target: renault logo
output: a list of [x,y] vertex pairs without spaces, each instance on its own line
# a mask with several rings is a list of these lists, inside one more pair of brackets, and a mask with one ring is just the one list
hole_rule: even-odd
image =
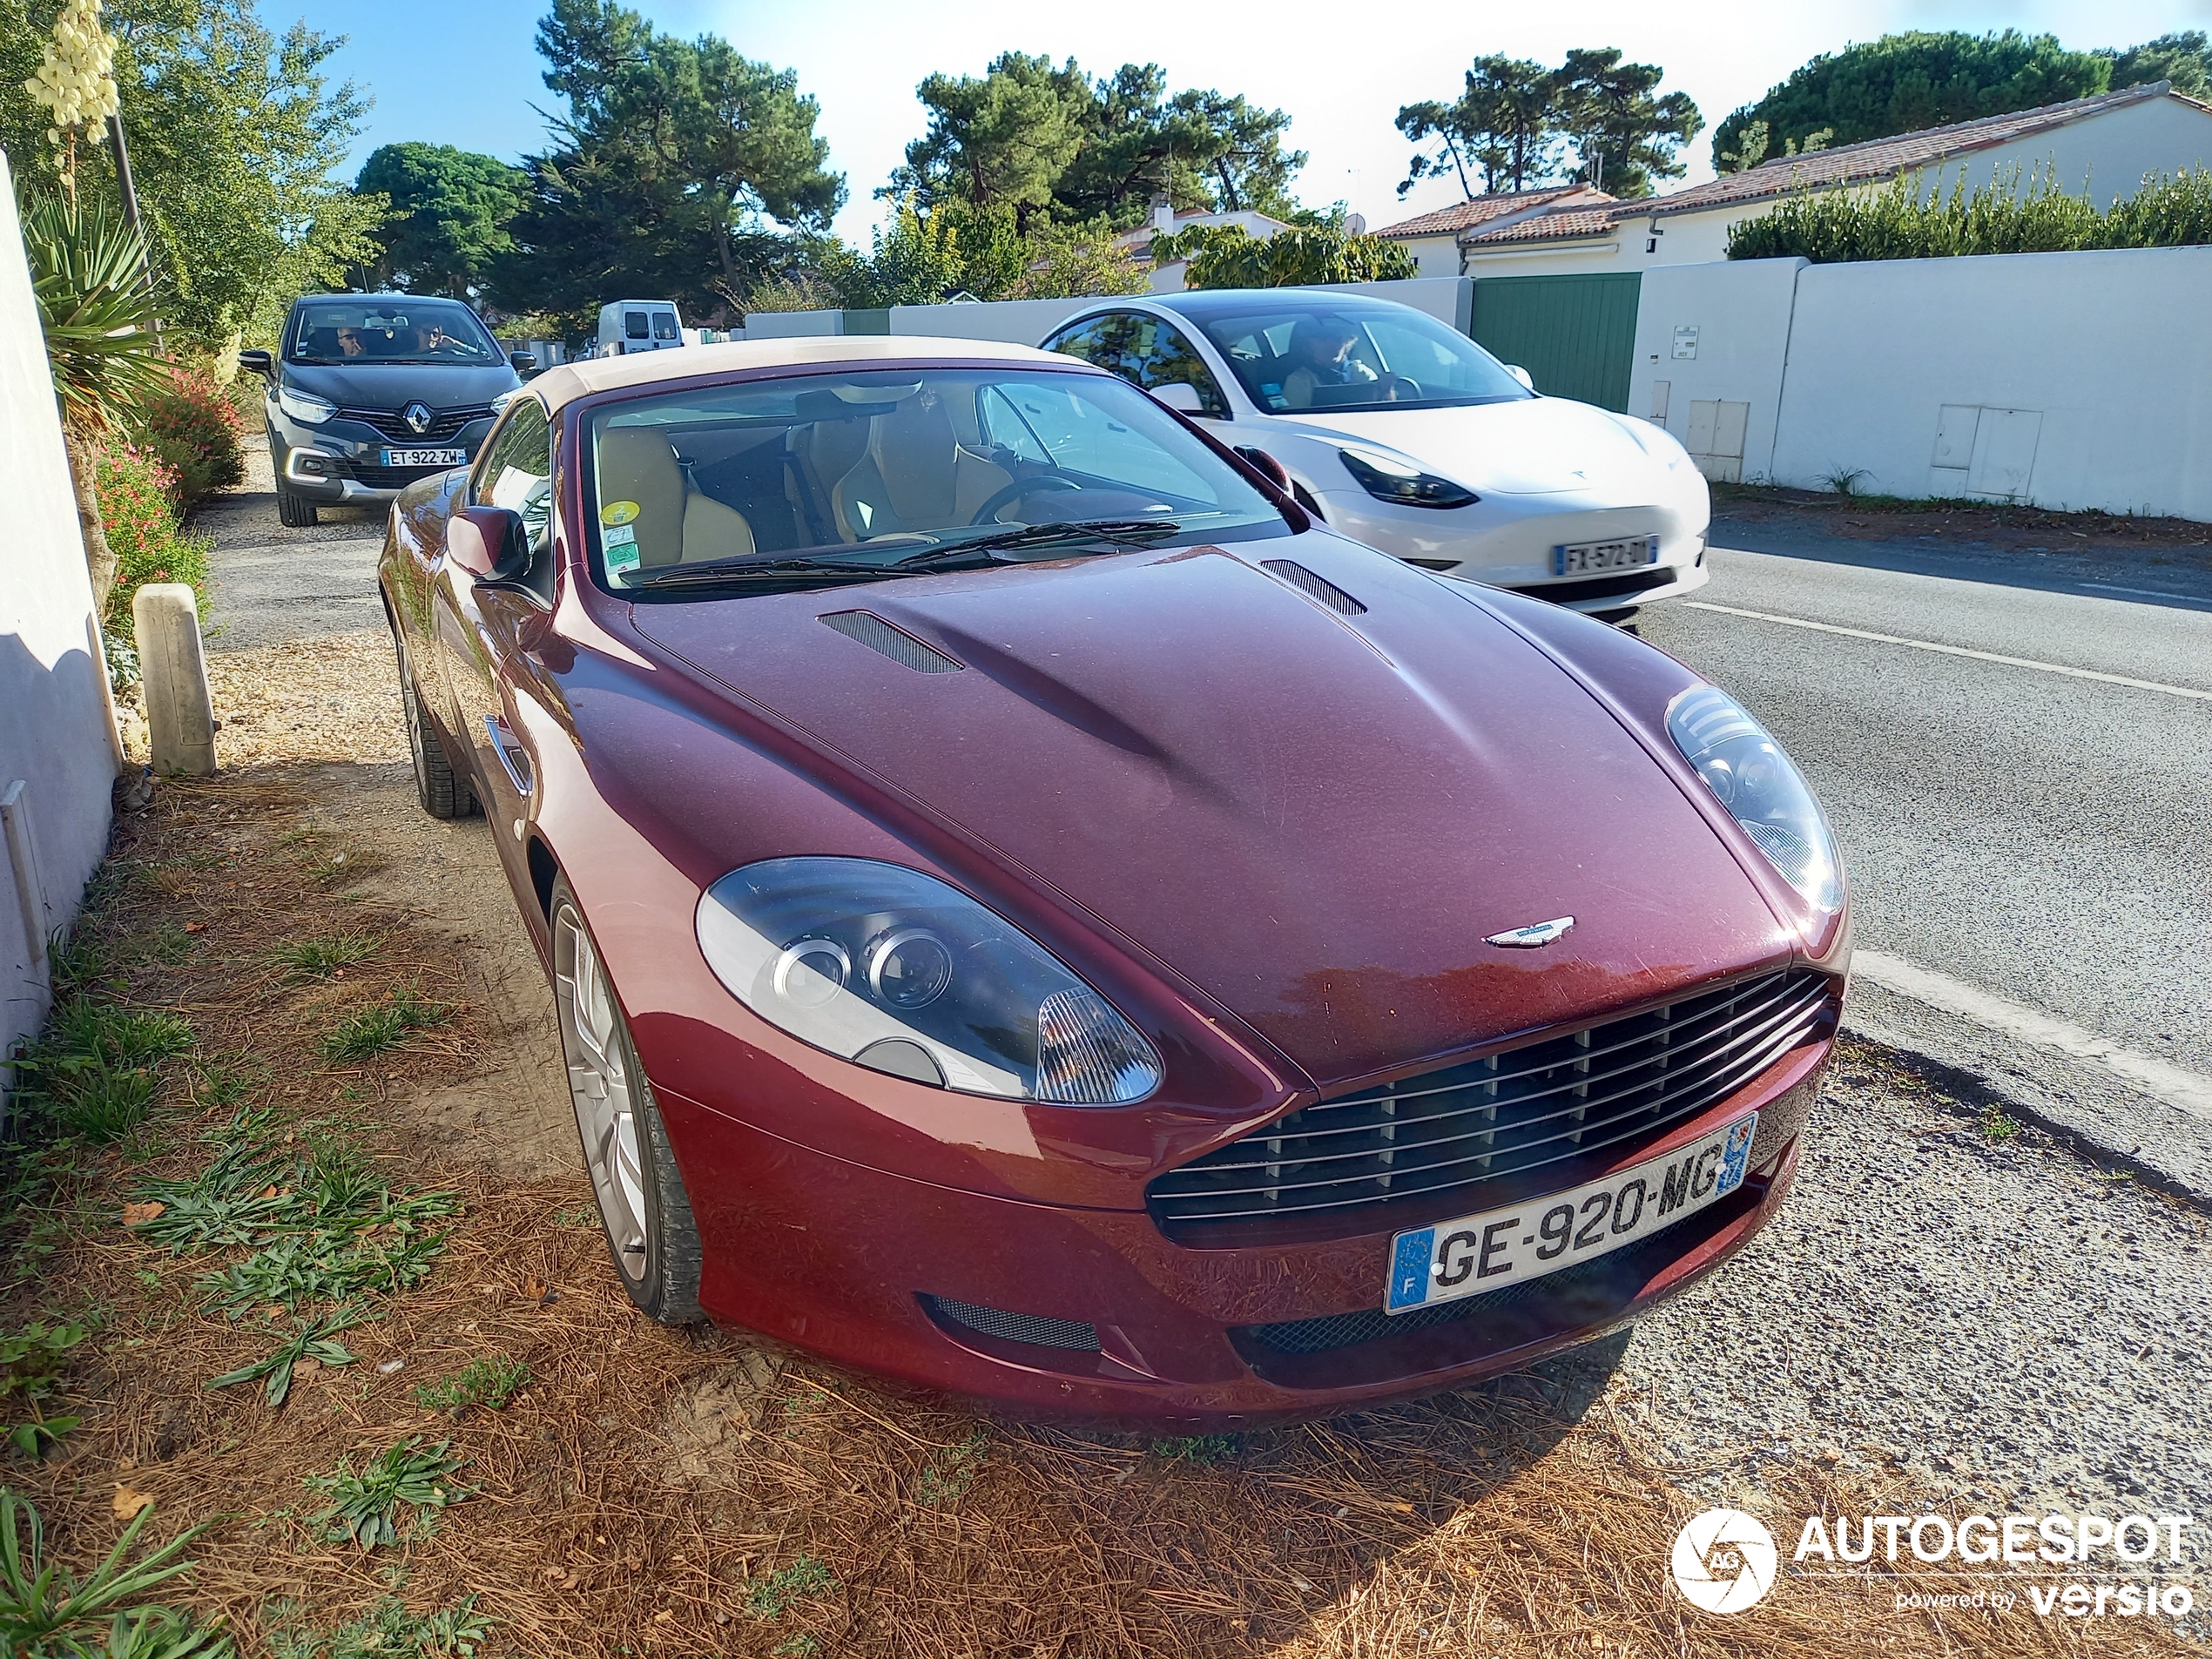
[[402,412],[402,417],[409,428],[418,435],[424,433],[431,425],[433,418],[432,411],[419,401],[407,406]]
[[1487,936],[1483,942],[1494,946],[1509,948],[1533,948],[1548,945],[1559,938],[1575,926],[1575,917],[1567,916]]

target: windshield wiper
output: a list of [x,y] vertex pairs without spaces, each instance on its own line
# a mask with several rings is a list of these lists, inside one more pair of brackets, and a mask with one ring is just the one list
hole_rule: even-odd
[[693,585],[714,585],[804,577],[828,577],[851,580],[874,580],[894,574],[896,565],[856,563],[847,560],[799,556],[791,557],[748,558],[679,566],[631,585],[631,591]]
[[1174,520],[1147,519],[1057,522],[1015,528],[918,553],[895,562],[891,569],[910,570],[939,567],[973,556],[985,556],[984,563],[1015,563],[988,556],[1003,550],[1086,541],[1134,544],[1177,533],[1182,527]]

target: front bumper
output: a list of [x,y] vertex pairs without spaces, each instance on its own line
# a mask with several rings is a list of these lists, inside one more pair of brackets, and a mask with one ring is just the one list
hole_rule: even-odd
[[1224,1430],[1308,1418],[1453,1389],[1605,1334],[1720,1264],[1776,1214],[1795,1172],[1801,1135],[1831,1049],[1828,1038],[1789,1052],[1757,1078],[1662,1139],[1622,1156],[1621,1169],[1696,1137],[1755,1105],[1762,1113],[1748,1180],[1739,1193],[1635,1245],[1545,1279],[1393,1322],[1378,1316],[1396,1217],[1349,1237],[1226,1249],[1172,1243],[1145,1212],[1029,1204],[920,1182],[799,1146],[695,1100],[658,1090],[706,1249],[701,1300],[711,1318],[786,1339],[832,1359],[932,1389],[1009,1406],[1026,1415]]
[[[394,501],[410,483],[450,469],[434,467],[393,468],[381,465],[383,451],[404,446],[367,423],[338,417],[313,427],[292,421],[271,404],[265,408],[273,467],[280,489],[320,505],[377,504]],[[486,416],[430,447],[462,449],[471,463],[493,422]]]

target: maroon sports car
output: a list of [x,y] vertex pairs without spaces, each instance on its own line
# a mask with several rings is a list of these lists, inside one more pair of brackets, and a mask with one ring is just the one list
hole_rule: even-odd
[[703,348],[554,369],[513,398],[473,469],[416,484],[395,506],[381,568],[422,805],[441,817],[482,810],[550,975],[584,1150],[620,1277],[649,1315],[740,1324],[849,1364],[1038,1413],[1225,1427],[1449,1389],[1614,1328],[1723,1260],[1777,1211],[1833,1039],[1849,954],[1842,878],[1830,833],[1800,774],[1750,714],[1664,654],[1588,617],[1427,573],[1331,535],[1285,495],[1264,454],[1231,451],[1123,380],[1067,357],[972,341],[830,338]]

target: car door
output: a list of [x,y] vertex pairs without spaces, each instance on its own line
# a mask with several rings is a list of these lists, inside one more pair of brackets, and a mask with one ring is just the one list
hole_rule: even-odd
[[551,583],[550,521],[553,431],[544,406],[534,397],[520,397],[496,430],[469,485],[467,504],[505,508],[521,514],[532,551],[530,570],[521,581],[482,583],[448,560],[442,562],[435,590],[439,643],[455,711],[457,738],[471,757],[471,782],[487,818],[500,830],[495,840],[519,888],[528,882],[521,851],[524,826],[533,813],[536,769],[529,737],[536,666],[529,653],[550,624]]

